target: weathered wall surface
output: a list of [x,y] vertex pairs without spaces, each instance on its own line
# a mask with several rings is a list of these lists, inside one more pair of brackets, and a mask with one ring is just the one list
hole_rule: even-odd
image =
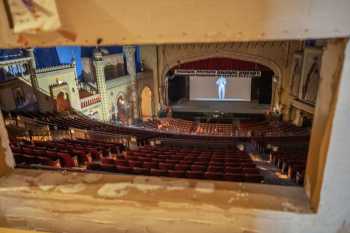
[[9,28],[2,0],[0,4],[0,47],[47,46],[59,44],[96,44],[98,38],[102,38],[102,44],[142,44],[161,43],[251,41],[262,40],[321,38],[350,36],[350,29],[348,23],[350,19],[349,11],[350,7],[350,2],[346,0],[299,0],[291,1],[269,0],[253,0],[249,1],[231,0],[214,1],[208,0],[199,1],[195,0],[181,1],[163,1],[159,0],[143,1],[134,0],[126,1],[104,0],[103,4],[98,0],[58,0],[57,5],[62,26],[59,32],[15,35]]
[[[70,173],[47,172],[18,170],[12,176],[0,178],[0,211],[2,218],[0,225],[8,227],[18,227],[26,229],[35,229],[52,232],[64,232],[71,233],[81,231],[86,233],[99,232],[180,232],[264,232],[274,227],[278,232],[298,232],[305,227],[297,224],[298,219],[304,218],[311,219],[315,217],[307,211],[306,196],[302,194],[302,188],[282,187],[275,187],[268,185],[259,185],[228,182],[213,182],[153,177],[134,176],[124,176]],[[290,229],[285,231],[286,224]]]

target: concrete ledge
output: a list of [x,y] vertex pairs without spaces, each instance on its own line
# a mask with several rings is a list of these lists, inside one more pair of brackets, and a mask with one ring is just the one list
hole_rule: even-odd
[[297,214],[312,214],[308,206],[308,201],[301,187],[289,187],[244,183],[206,181],[138,176],[85,173],[63,172],[17,169],[11,175],[0,178],[0,203],[2,215],[0,222],[1,226],[52,231],[74,232],[75,227],[65,228],[56,220],[58,216],[76,219],[74,225],[83,225],[86,220],[97,224],[120,225],[116,218],[122,218],[123,224],[130,226],[135,224],[129,221],[151,220],[170,222],[179,221],[203,225],[211,225],[218,221],[223,221],[223,224],[231,224],[233,217],[249,215],[276,215],[281,212]]

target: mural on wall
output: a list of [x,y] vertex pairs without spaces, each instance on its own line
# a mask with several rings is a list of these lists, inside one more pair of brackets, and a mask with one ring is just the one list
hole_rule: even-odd
[[304,57],[302,77],[302,86],[300,98],[305,101],[312,104],[315,104],[316,102],[317,95],[320,78],[320,74],[321,60],[322,51],[321,49],[311,48],[306,48],[304,51]]
[[293,57],[291,73],[290,92],[292,95],[298,97],[299,95],[300,85],[302,73],[303,58],[302,53],[295,53]]

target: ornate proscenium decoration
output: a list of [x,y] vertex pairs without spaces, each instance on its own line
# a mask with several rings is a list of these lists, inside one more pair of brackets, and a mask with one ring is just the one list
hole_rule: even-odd
[[246,78],[261,77],[261,71],[249,70],[203,70],[181,69],[175,69],[174,72],[175,75],[192,76],[220,76],[231,77],[236,78],[234,77]]

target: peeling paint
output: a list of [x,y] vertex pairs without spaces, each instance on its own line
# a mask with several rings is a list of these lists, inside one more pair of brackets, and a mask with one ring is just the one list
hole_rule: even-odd
[[182,180],[176,181],[177,180],[173,181],[169,181],[166,186],[166,190],[183,190],[190,187],[190,183],[188,181]]
[[124,183],[108,183],[102,186],[97,192],[98,196],[106,198],[115,198],[125,196],[128,192],[129,191],[125,190],[130,184],[128,183],[122,182]]
[[83,178],[83,181],[89,184],[91,183],[95,183],[101,180],[103,176],[102,174],[85,174]]
[[76,184],[68,184],[56,186],[58,187],[55,189],[63,193],[77,193],[82,191],[86,189],[86,185],[82,184],[83,183],[80,183]]
[[197,183],[195,187],[195,191],[203,193],[210,193],[214,192],[215,188],[215,185],[213,183],[207,182],[200,182],[198,183]]
[[[4,124],[0,124],[0,133],[1,137],[0,139],[1,145],[0,145],[4,150],[5,157],[5,161],[6,165],[10,168],[14,168],[15,166],[15,162],[14,157],[10,148],[9,144],[8,134]],[[0,114],[0,122],[4,122],[4,120],[1,111]]]

